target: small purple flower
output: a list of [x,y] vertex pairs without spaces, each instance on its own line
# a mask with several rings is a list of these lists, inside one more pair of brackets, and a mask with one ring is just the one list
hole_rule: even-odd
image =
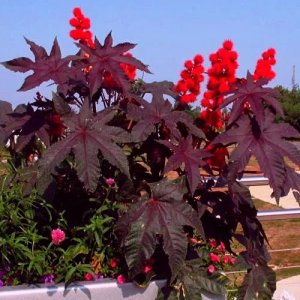
[[1,279],[0,282],[0,288],[4,286],[4,283]]
[[54,275],[52,274],[48,274],[50,275],[45,275],[43,278],[43,280],[45,284],[54,284]]
[[105,277],[103,275],[99,274],[95,274],[94,279],[97,280],[101,280]]
[[114,185],[115,183],[115,182],[114,178],[107,178],[106,181],[107,184],[110,185]]

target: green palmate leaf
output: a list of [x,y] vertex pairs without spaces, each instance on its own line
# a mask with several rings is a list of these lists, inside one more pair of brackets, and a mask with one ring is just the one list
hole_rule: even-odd
[[270,267],[266,266],[255,266],[245,277],[244,281],[241,287],[239,288],[237,298],[239,300],[257,299],[258,300],[271,300],[274,292],[276,288],[276,276],[274,271]]
[[142,195],[138,202],[131,206],[128,212],[122,217],[117,226],[117,232],[123,240],[126,260],[130,270],[132,277],[142,272],[145,261],[151,257],[154,252],[157,242],[157,235],[162,236],[163,240],[163,248],[168,257],[173,279],[175,277],[185,258],[188,244],[186,236],[183,230],[183,225],[188,225],[198,230],[198,232],[204,236],[202,225],[196,213],[189,204],[183,201],[183,195],[187,192],[185,187],[176,181],[169,181],[165,179],[157,183],[149,184],[150,193]]
[[129,142],[131,136],[121,129],[105,124],[112,119],[115,114],[115,110],[107,109],[93,116],[88,107],[88,101],[86,101],[79,114],[72,114],[65,117],[64,121],[68,129],[67,137],[52,145],[44,154],[42,158],[39,162],[39,181],[50,172],[54,172],[55,168],[72,150],[75,156],[75,167],[79,178],[85,185],[87,189],[94,190],[98,183],[99,165],[98,152],[100,151],[104,158],[113,165],[119,168],[126,176],[130,177],[128,167],[127,158],[120,147],[115,143],[122,142]]

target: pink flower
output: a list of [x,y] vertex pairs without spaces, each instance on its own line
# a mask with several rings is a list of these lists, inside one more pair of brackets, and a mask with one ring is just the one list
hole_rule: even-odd
[[191,238],[190,241],[191,245],[196,245],[198,243],[197,239],[193,238]]
[[65,240],[65,232],[62,230],[58,228],[51,231],[51,233],[52,243],[56,245],[58,245]]
[[85,281],[92,281],[93,279],[93,275],[89,273],[86,273],[84,277]]
[[224,255],[223,260],[223,261],[225,264],[229,264],[230,262],[230,256],[228,255]]
[[236,262],[236,258],[234,257],[232,257],[230,261],[230,262],[233,266]]
[[152,266],[148,264],[144,267],[144,273],[146,273],[146,274],[150,272],[152,270]]
[[223,242],[221,242],[219,246],[218,245],[217,250],[221,252],[225,252],[225,246]]
[[120,284],[124,284],[126,281],[126,279],[124,275],[121,274],[117,276],[117,283]]
[[213,265],[209,265],[208,268],[208,272],[212,274],[215,270],[215,266]]
[[112,268],[116,268],[118,264],[118,260],[115,258],[113,258],[110,263],[110,267]]
[[108,178],[107,177],[106,182],[108,185],[112,185],[115,184],[115,180],[112,178]]
[[220,263],[221,261],[220,256],[219,256],[214,253],[210,253],[210,258],[211,262],[213,262]]
[[214,248],[218,245],[217,244],[216,240],[212,239],[210,239],[209,242],[210,247],[212,247]]

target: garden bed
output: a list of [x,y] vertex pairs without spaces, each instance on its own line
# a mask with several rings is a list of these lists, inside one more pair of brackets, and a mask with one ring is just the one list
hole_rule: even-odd
[[[22,300],[42,300],[40,299],[59,300],[63,299],[66,300],[108,300],[106,299],[120,300],[124,299],[131,300],[152,300],[156,299],[159,289],[166,285],[166,280],[153,281],[145,288],[138,287],[131,283],[127,283],[120,285],[114,280],[104,279],[103,280],[94,282],[75,282],[71,284],[66,288],[63,284],[53,285],[32,285],[28,286],[6,287],[0,290],[0,296],[1,300],[12,300],[22,298]],[[202,300],[222,300],[226,299],[226,296],[219,296],[206,293],[202,293]]]

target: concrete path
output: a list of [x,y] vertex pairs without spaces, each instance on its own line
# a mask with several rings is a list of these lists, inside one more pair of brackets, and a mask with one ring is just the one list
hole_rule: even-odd
[[[300,275],[295,276],[284,279],[277,282],[276,290],[273,296],[273,300],[300,300]],[[272,189],[268,186],[251,186],[249,188],[252,196],[256,198],[276,205],[276,201],[275,198],[271,198]],[[299,204],[296,200],[292,192],[291,192],[286,196],[281,198],[279,204],[283,208],[287,209],[292,208],[300,208]]]
[[300,275],[296,276],[281,280],[277,282],[276,290],[273,296],[273,300],[300,300]]
[[[251,186],[249,188],[252,196],[263,201],[276,205],[277,205],[275,198],[271,198],[272,190],[269,186]],[[290,192],[287,196],[280,198],[279,205],[283,208],[299,208],[300,206],[298,202],[296,200],[292,192]]]

